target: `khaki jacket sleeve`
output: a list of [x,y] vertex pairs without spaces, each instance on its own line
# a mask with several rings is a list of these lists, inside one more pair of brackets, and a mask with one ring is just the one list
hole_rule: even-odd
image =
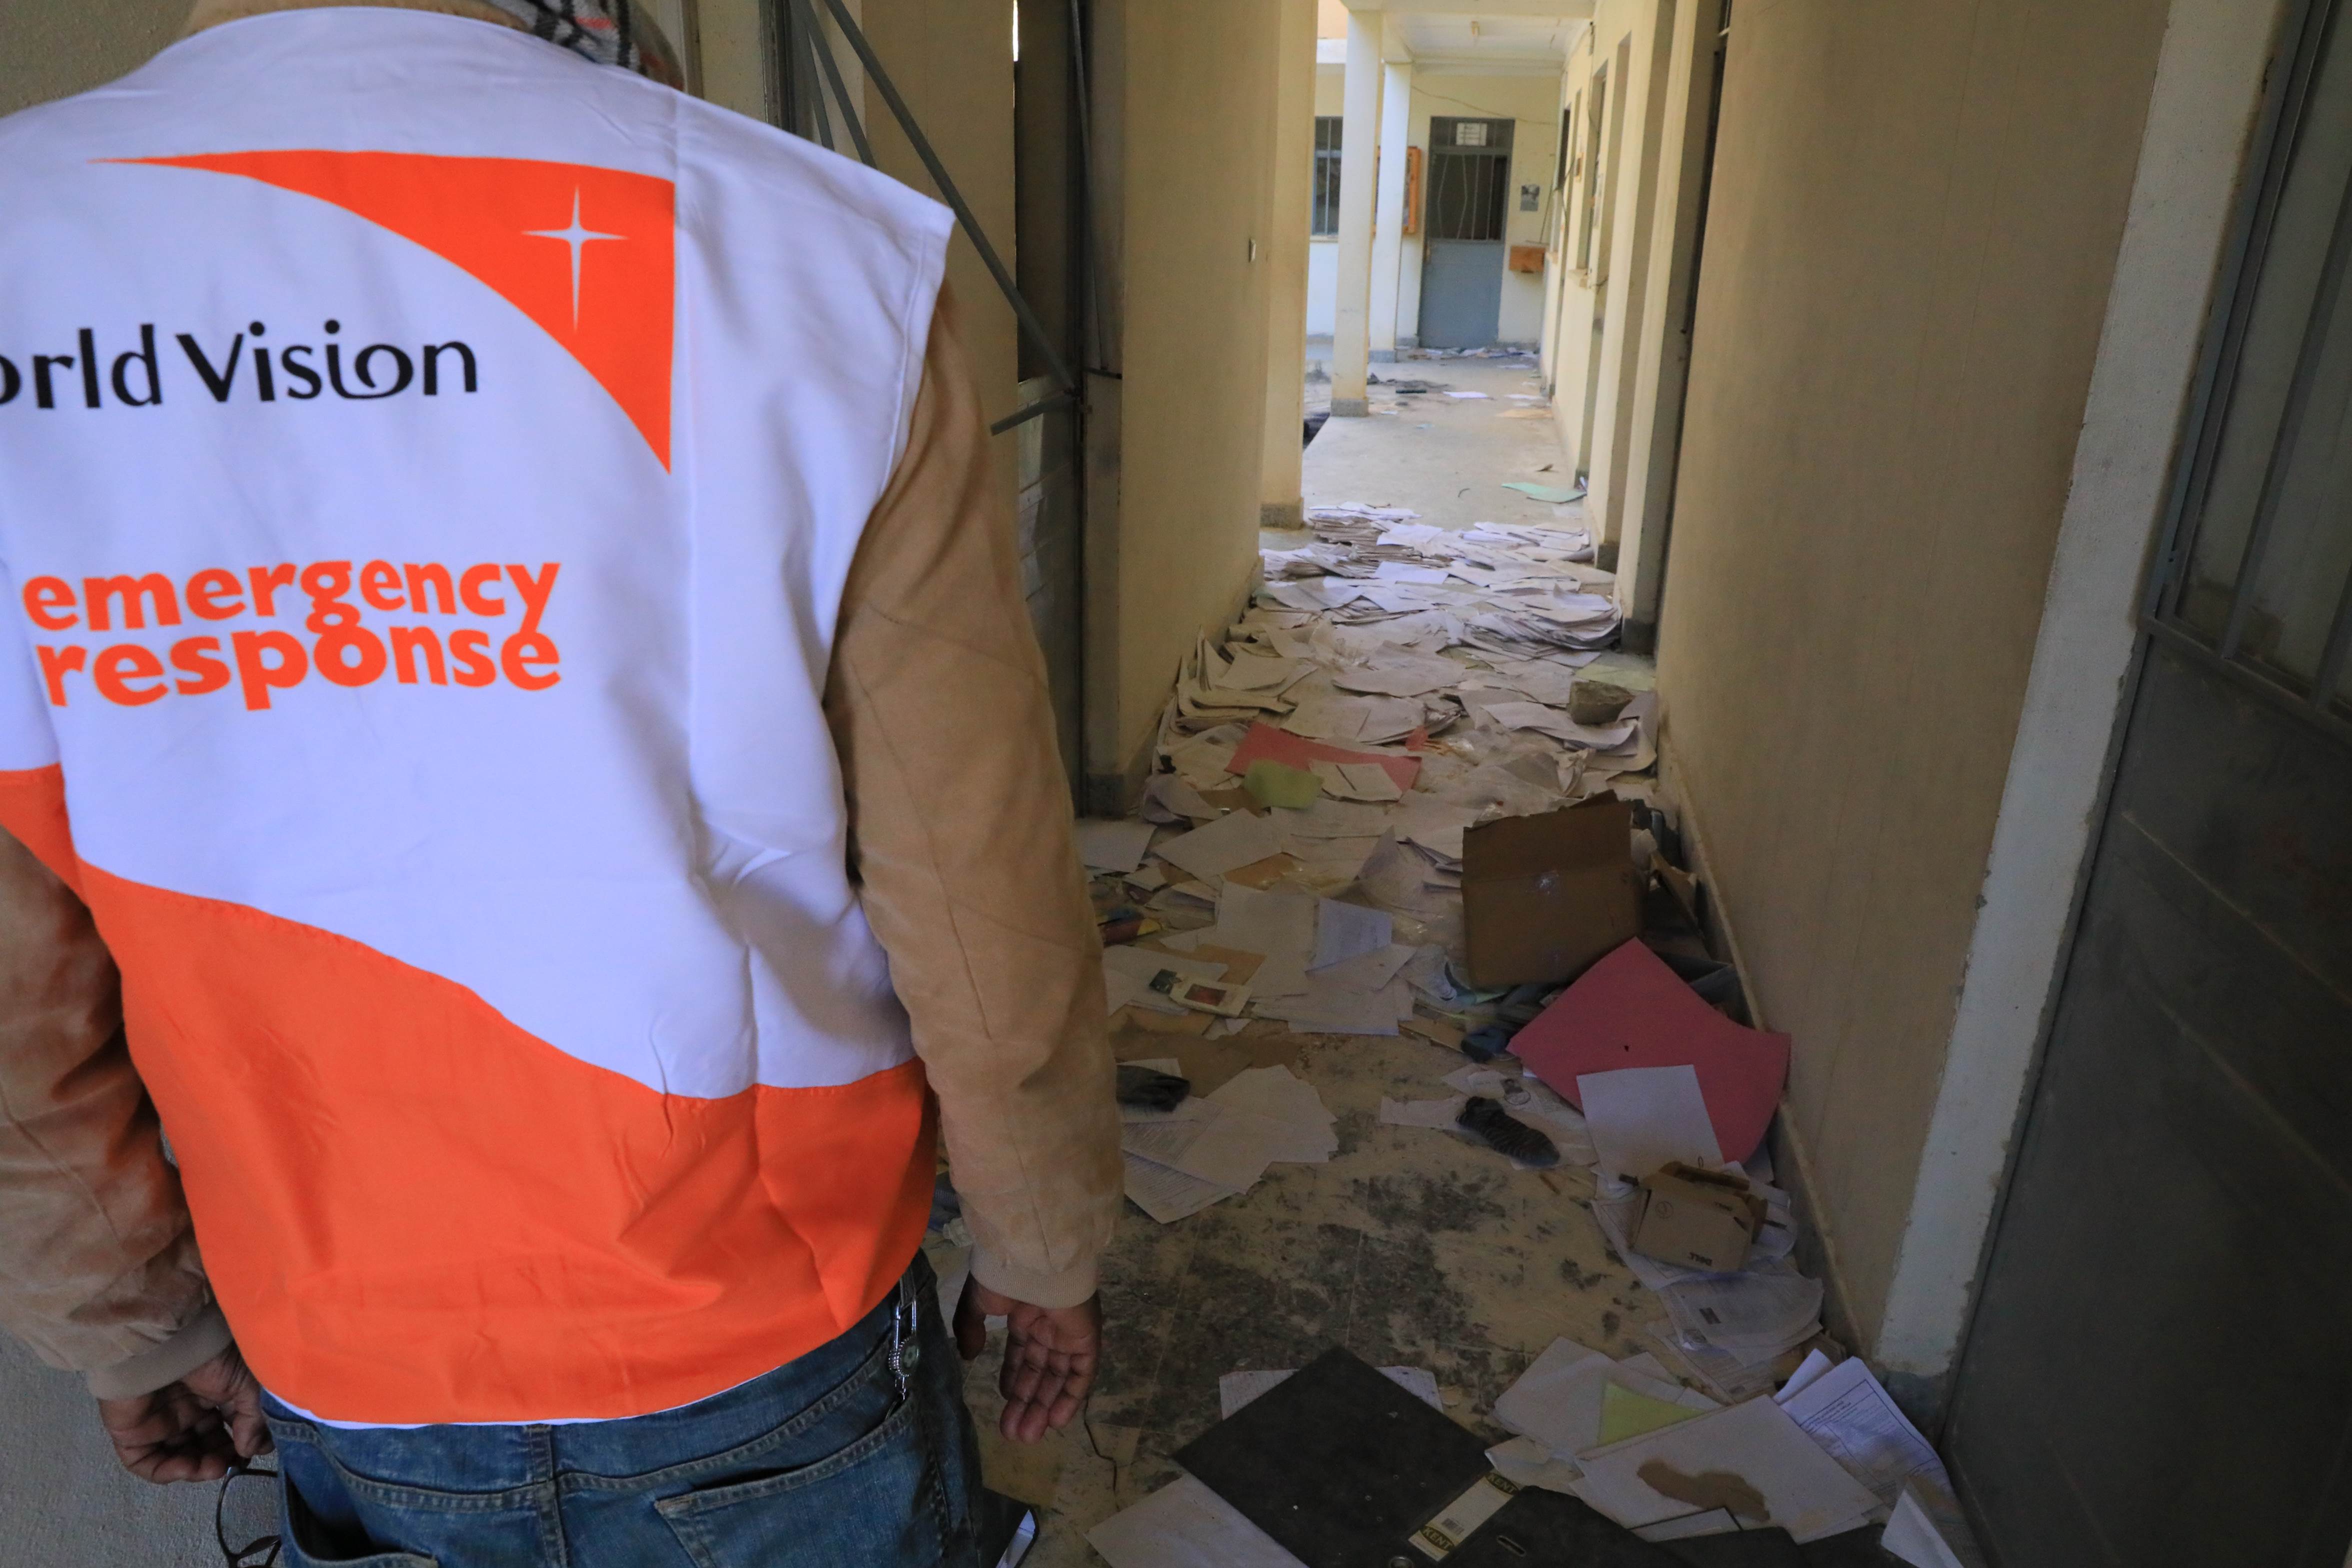
[[1068,791],[1056,751],[1043,662],[1021,591],[1013,524],[989,476],[989,437],[948,300],[940,301],[906,453],[861,542],[845,590],[826,701],[849,801],[854,863],[868,920],[884,947],[939,1105],[952,1179],[975,1239],[973,1275],[987,1286],[1038,1306],[1071,1306],[1089,1297],[1120,1200],[1121,1164],[1097,937],[1075,845]]
[[165,1157],[156,1111],[131,1064],[121,1030],[119,984],[114,967],[80,900],[13,837],[0,831],[0,1323],[53,1364],[87,1373],[93,1392],[105,1398],[142,1394],[172,1383],[226,1346],[230,1334],[209,1294],[176,1173]]

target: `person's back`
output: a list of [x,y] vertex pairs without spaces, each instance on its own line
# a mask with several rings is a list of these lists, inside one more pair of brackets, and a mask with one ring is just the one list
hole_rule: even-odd
[[0,650],[0,823],[83,898],[120,966],[130,1048],[170,1132],[214,1288],[247,1359],[289,1411],[336,1426],[611,1421],[702,1402],[830,1343],[891,1302],[932,1202],[933,1122],[907,1015],[852,879],[850,811],[824,700],[852,561],[902,461],[924,373],[950,223],[934,203],[803,142],[492,24],[397,9],[320,8],[241,20],[197,33],[122,83],[0,123],[0,561],[19,631]]

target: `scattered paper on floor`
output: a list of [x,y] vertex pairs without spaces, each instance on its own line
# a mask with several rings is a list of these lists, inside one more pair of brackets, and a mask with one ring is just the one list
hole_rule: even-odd
[[1786,1529],[1799,1545],[1863,1525],[1878,1507],[1877,1499],[1811,1441],[1777,1403],[1758,1398],[1617,1444],[1587,1451],[1577,1459],[1584,1476],[1573,1487],[1577,1496],[1620,1524],[1633,1529],[1706,1509],[1722,1508],[1746,1521]]
[[1299,1561],[1217,1494],[1191,1476],[1183,1476],[1133,1506],[1103,1521],[1087,1534],[1087,1542],[1114,1568],[1306,1568]]

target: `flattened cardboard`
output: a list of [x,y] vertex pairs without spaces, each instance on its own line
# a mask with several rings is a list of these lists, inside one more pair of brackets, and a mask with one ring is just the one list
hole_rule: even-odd
[[1466,933],[1468,978],[1480,988],[1569,980],[1642,931],[1641,880],[1631,858],[1632,807],[1610,797],[1533,816],[1505,818],[1471,827],[1464,835],[1462,884]]
[[1629,1244],[1638,1253],[1678,1267],[1727,1274],[1742,1268],[1767,1209],[1740,1178],[1674,1162],[1641,1181],[1643,1203],[1632,1226]]

